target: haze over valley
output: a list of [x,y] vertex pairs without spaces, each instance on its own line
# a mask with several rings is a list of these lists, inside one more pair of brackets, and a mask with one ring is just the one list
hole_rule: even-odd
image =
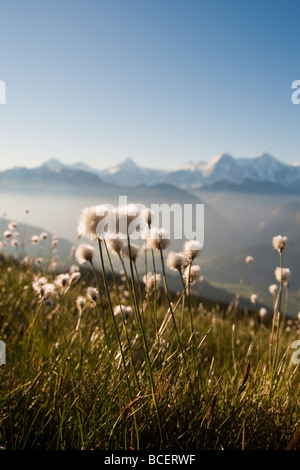
[[[67,258],[71,245],[78,243],[77,230],[77,220],[82,207],[105,203],[119,205],[119,196],[127,196],[128,202],[141,203],[149,206],[153,204],[186,204],[204,204],[204,245],[199,262],[205,279],[219,288],[231,291],[239,281],[245,257],[249,254],[256,258],[247,275],[250,288],[259,292],[262,299],[269,304],[271,300],[266,293],[273,280],[275,268],[279,262],[271,244],[273,235],[282,234],[288,237],[291,250],[285,252],[285,263],[292,271],[291,290],[294,294],[294,307],[299,299],[298,294],[300,274],[300,256],[298,247],[300,239],[300,166],[284,164],[268,154],[252,159],[237,159],[227,154],[221,154],[206,163],[186,164],[181,170],[173,171],[144,168],[127,159],[115,167],[99,170],[82,163],[66,165],[53,158],[37,168],[16,167],[0,173],[0,214],[6,213],[6,220],[16,219],[23,223],[25,206],[30,209],[28,223],[55,234],[66,240],[63,255]],[[172,240],[172,249],[180,252],[183,240]],[[220,292],[220,300],[226,294]]]

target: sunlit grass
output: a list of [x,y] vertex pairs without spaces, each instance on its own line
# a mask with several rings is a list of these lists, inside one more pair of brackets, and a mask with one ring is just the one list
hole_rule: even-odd
[[[300,322],[286,316],[288,304],[288,279],[283,279],[283,248],[279,250],[280,263],[273,303],[274,311],[263,317],[255,310],[239,309],[240,296],[253,291],[246,281],[246,272],[255,260],[248,256],[241,270],[241,279],[229,306],[204,299],[193,289],[199,280],[199,271],[193,263],[201,251],[198,241],[188,241],[183,247],[183,253],[168,255],[168,241],[162,238],[163,230],[153,231],[156,237],[149,239],[151,224],[148,212],[143,251],[131,243],[129,231],[115,242],[102,240],[96,232],[95,218],[99,218],[98,205],[81,211],[80,230],[91,244],[81,243],[70,254],[62,273],[58,274],[53,266],[58,260],[56,250],[58,238],[52,238],[51,249],[46,264],[10,256],[0,256],[0,339],[6,343],[6,364],[0,365],[0,446],[5,449],[194,449],[271,449],[300,448],[297,439],[299,428],[299,365],[291,358],[295,351],[293,342],[299,338]],[[168,268],[175,272],[182,284],[181,290],[175,293],[168,288]],[[145,272],[141,277],[136,266],[136,256],[144,257]],[[72,263],[74,252],[81,269]],[[115,267],[116,260],[121,267],[121,273]]]
[[[291,343],[297,336],[296,332],[283,332],[278,353],[279,361],[274,371],[268,368],[269,325],[262,324],[256,316],[244,318],[240,312],[234,317],[224,318],[223,312],[213,303],[199,303],[199,299],[192,298],[192,309],[197,348],[196,358],[190,337],[190,324],[188,308],[184,310],[182,338],[184,354],[180,350],[171,321],[157,344],[155,340],[155,331],[149,306],[145,304],[143,319],[150,355],[151,365],[162,427],[162,443],[141,341],[132,318],[126,322],[139,382],[138,387],[122,323],[118,323],[133,395],[129,395],[117,340],[105,301],[105,314],[109,339],[108,351],[96,307],[93,303],[87,303],[83,310],[80,328],[76,331],[78,316],[75,299],[84,293],[87,286],[94,285],[89,272],[62,297],[48,306],[40,302],[31,286],[35,274],[31,268],[2,260],[0,284],[1,338],[5,340],[7,348],[7,363],[0,368],[1,386],[0,445],[7,449],[37,448],[58,449],[116,449],[143,448],[214,449],[283,449],[299,427],[299,369],[291,361]],[[159,291],[158,322],[163,322],[168,306],[164,293]],[[113,286],[110,281],[112,303],[118,303]],[[249,375],[243,383],[246,364],[250,364]],[[182,313],[180,308],[175,314],[177,320]],[[120,283],[123,293],[127,286]]]

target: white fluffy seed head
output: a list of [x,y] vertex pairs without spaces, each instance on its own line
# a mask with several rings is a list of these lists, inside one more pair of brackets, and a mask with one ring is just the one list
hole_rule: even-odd
[[267,316],[268,312],[266,308],[262,307],[261,307],[259,311],[259,315],[261,318],[265,318]]
[[54,284],[50,283],[46,283],[41,287],[40,294],[41,298],[43,298],[43,300],[47,299],[53,295],[55,294],[55,288]]
[[155,213],[154,215],[154,211],[149,208],[145,208],[141,213],[142,218],[145,222],[149,228],[151,228],[151,224],[153,220]]
[[158,229],[156,228],[152,228],[147,230],[146,234],[147,233],[146,243],[148,248],[158,251],[161,251],[166,250],[170,243],[170,237],[166,230],[162,228]]
[[121,305],[117,305],[114,309],[114,315],[117,317],[124,317],[124,319],[125,321],[129,319],[132,313],[132,308],[129,306],[124,306],[122,303]]
[[18,247],[18,241],[14,239],[12,240],[11,241],[11,245],[16,248]]
[[249,255],[249,257],[248,255],[245,259],[245,262],[248,264],[252,264],[254,260],[254,257]]
[[131,203],[121,209],[123,210],[123,213],[127,215],[128,223],[129,224],[138,217],[139,217],[140,213],[136,205]]
[[291,273],[289,268],[285,268],[277,267],[274,272],[276,280],[279,282],[283,282],[285,284],[289,282],[290,277]]
[[46,232],[41,232],[39,237],[41,241],[42,240],[43,241],[47,239],[48,235],[48,233]]
[[99,296],[99,293],[97,289],[93,287],[88,287],[87,290],[87,296],[89,300],[96,302]]
[[40,278],[35,278],[34,282],[32,282],[32,286],[34,290],[38,293],[40,298],[43,300],[45,300],[55,294],[55,285],[51,283],[47,282],[47,280],[44,276]]
[[270,294],[275,295],[277,293],[278,287],[276,284],[272,284],[269,286],[269,290]]
[[11,230],[11,231],[16,229],[18,224],[17,225],[17,221],[16,220],[12,220],[8,225],[8,229]]
[[31,243],[34,245],[38,243],[39,241],[39,236],[35,235],[34,234],[31,238]]
[[140,213],[136,205],[134,204],[130,204],[123,206],[119,206],[113,211],[112,216],[114,218],[113,222],[115,226],[116,232],[124,234],[130,233],[130,225],[135,219],[139,217]]
[[201,246],[200,242],[197,240],[189,240],[185,242],[184,245],[183,250],[184,248],[184,253],[188,262],[192,262],[200,253],[202,247]]
[[190,285],[192,285],[196,283],[199,279],[200,269],[201,269],[200,266],[196,265],[192,266],[189,266],[185,268],[183,275],[183,277],[186,283],[187,286],[190,281]]
[[86,299],[82,296],[78,296],[76,299],[76,305],[77,309],[81,312],[81,311],[84,307],[86,303]]
[[281,253],[285,248],[287,244],[287,237],[285,236],[277,235],[279,236],[274,236],[272,240],[272,244],[274,248],[275,249],[279,252]]
[[43,276],[44,277],[37,278],[39,277],[35,277],[33,283],[32,281],[32,286],[35,291],[39,292],[41,287],[42,286],[48,283],[48,282],[47,278]]
[[7,230],[3,233],[3,237],[6,238],[11,238],[13,234],[12,235],[12,231],[8,230]]
[[148,274],[143,276],[143,281],[145,285],[146,292],[149,294],[153,293],[153,292],[159,288],[159,285],[161,281],[161,276],[159,273],[155,273],[155,274],[150,271],[147,273]]
[[128,243],[125,243],[123,247],[123,251],[124,255],[130,258],[130,255],[133,262],[136,262],[136,260],[140,252],[140,248],[138,245],[130,243],[130,252],[129,254],[129,250]]
[[107,216],[109,212],[108,208],[104,205],[98,205],[96,206],[87,207],[82,210],[78,219],[78,225],[77,230],[79,238],[86,237],[92,240],[96,240],[98,238],[97,229],[98,224]]
[[119,256],[123,251],[124,246],[125,242],[125,235],[123,234],[115,234],[112,236],[107,236],[105,239],[108,249],[109,250],[113,252],[115,254]]
[[80,244],[76,249],[75,255],[76,259],[79,264],[82,264],[86,262],[92,262],[94,254],[94,249],[91,245],[85,244]]
[[252,294],[250,297],[250,299],[251,303],[255,305],[257,301],[258,296],[256,295],[258,294]]
[[186,259],[183,252],[178,253],[171,251],[168,255],[166,261],[166,263],[169,269],[175,271],[180,271],[184,268],[186,267]]
[[55,286],[56,286],[61,289],[64,289],[68,287],[70,282],[70,275],[68,274],[60,274],[58,275],[57,275],[54,281]]

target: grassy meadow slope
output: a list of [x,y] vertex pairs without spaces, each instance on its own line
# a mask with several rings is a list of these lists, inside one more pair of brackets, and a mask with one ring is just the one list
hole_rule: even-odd
[[[42,195],[29,183],[19,191],[2,193],[0,210],[8,214],[0,220],[0,339],[6,347],[6,364],[0,364],[0,446],[5,449],[167,449],[189,450],[212,449],[299,449],[299,347],[298,288],[299,271],[298,204],[293,195],[273,199],[269,196],[220,194],[208,192],[190,193],[165,184],[150,186],[126,187],[101,185],[92,177],[76,193],[77,175],[68,172],[70,192],[60,192],[61,184],[51,175],[50,192]],[[93,230],[97,215],[84,207],[100,202],[118,203],[118,195],[127,195],[129,202],[183,204],[205,203],[205,237],[203,250],[196,240],[183,246],[184,240],[171,240],[170,244],[148,234],[138,250],[128,234],[126,239],[100,241]],[[272,235],[288,234],[288,243],[280,255],[272,246]],[[281,262],[292,271],[291,279],[275,279],[274,270]],[[80,240],[77,233],[78,217],[82,209],[83,231]],[[267,286],[275,283],[275,294],[271,295]],[[255,303],[249,299],[252,293],[259,295]],[[184,252],[176,258],[170,251]],[[30,208],[28,215],[23,214],[26,206]],[[247,262],[248,254],[255,258]],[[42,231],[48,232],[43,240]]]
[[[168,314],[168,301],[165,293],[160,289],[154,297],[142,292],[144,300],[140,306],[144,337],[134,310],[124,323],[120,317],[115,317],[115,326],[107,303],[131,305],[126,280],[118,276],[118,290],[108,279],[110,296],[106,296],[99,272],[103,303],[103,311],[98,300],[87,299],[87,287],[97,286],[91,271],[82,269],[80,279],[74,284],[57,289],[55,296],[45,299],[33,287],[37,279],[46,275],[48,282],[55,282],[55,274],[42,272],[38,273],[29,266],[23,266],[1,257],[0,338],[6,342],[7,358],[6,365],[0,365],[1,392],[0,397],[0,446],[5,449],[176,449],[180,450],[221,449],[271,449],[300,448],[296,438],[299,427],[298,387],[299,383],[299,367],[292,362],[292,342],[298,338],[299,324],[281,324],[278,348],[269,349],[271,328],[270,320],[238,310],[228,312],[227,306],[195,297],[173,309],[180,336],[179,344],[172,320]],[[192,314],[194,333],[191,337],[190,313]],[[144,349],[144,338],[147,345],[149,362]],[[172,301],[177,304],[178,298],[172,294]],[[79,296],[83,296],[86,302],[78,301]]]

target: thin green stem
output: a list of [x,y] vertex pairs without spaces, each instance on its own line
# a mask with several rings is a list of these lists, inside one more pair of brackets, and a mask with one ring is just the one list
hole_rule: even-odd
[[158,324],[157,305],[157,294],[156,275],[156,268],[154,251],[155,250],[151,249],[152,256],[152,260],[154,276],[155,281],[154,294],[154,321],[156,334],[157,334],[158,328]]
[[131,358],[131,362],[136,380],[139,392],[140,392],[141,389],[138,377],[137,371],[135,366],[135,362],[130,340],[126,323],[122,307],[119,291],[118,285],[116,279],[112,262],[107,245],[105,240],[104,239],[104,243],[111,270],[112,275],[114,284],[116,290],[118,301],[120,307],[122,318],[123,327],[125,334]]
[[101,320],[100,317],[98,307],[96,309],[98,317],[100,324],[102,323],[102,326],[104,334],[106,345],[107,350],[110,361],[110,365],[111,363],[110,351],[109,346],[109,339],[107,333],[105,318],[104,308],[103,301],[103,297],[102,295],[100,282],[93,262],[94,261],[90,261],[90,262],[96,282],[98,289],[99,296],[101,309]]
[[126,380],[128,387],[130,397],[131,401],[133,399],[131,387],[127,369],[125,357],[121,340],[118,328],[113,310],[107,281],[104,261],[101,241],[98,237],[98,242],[100,258],[102,271],[102,275],[105,289],[106,295],[108,302],[109,308],[112,318],[116,333],[121,354],[124,369]]
[[183,359],[184,357],[184,353],[182,344],[181,340],[177,326],[175,319],[172,305],[168,288],[166,275],[164,261],[162,249],[160,249],[161,265],[162,263],[163,278],[164,286],[167,297],[169,308],[172,318],[175,330],[178,340],[180,346],[183,354]]
[[131,253],[130,240],[128,232],[127,235],[127,241],[129,257],[130,271],[132,280],[133,290],[136,307],[136,313],[138,321],[140,331],[144,348],[145,358],[148,370],[151,387],[152,396],[154,405],[157,415],[159,429],[161,442],[161,446],[163,443],[163,437],[161,421],[159,409],[156,396],[155,386],[150,359],[145,332],[144,329],[140,314],[137,298],[136,288],[134,280],[133,263]]

